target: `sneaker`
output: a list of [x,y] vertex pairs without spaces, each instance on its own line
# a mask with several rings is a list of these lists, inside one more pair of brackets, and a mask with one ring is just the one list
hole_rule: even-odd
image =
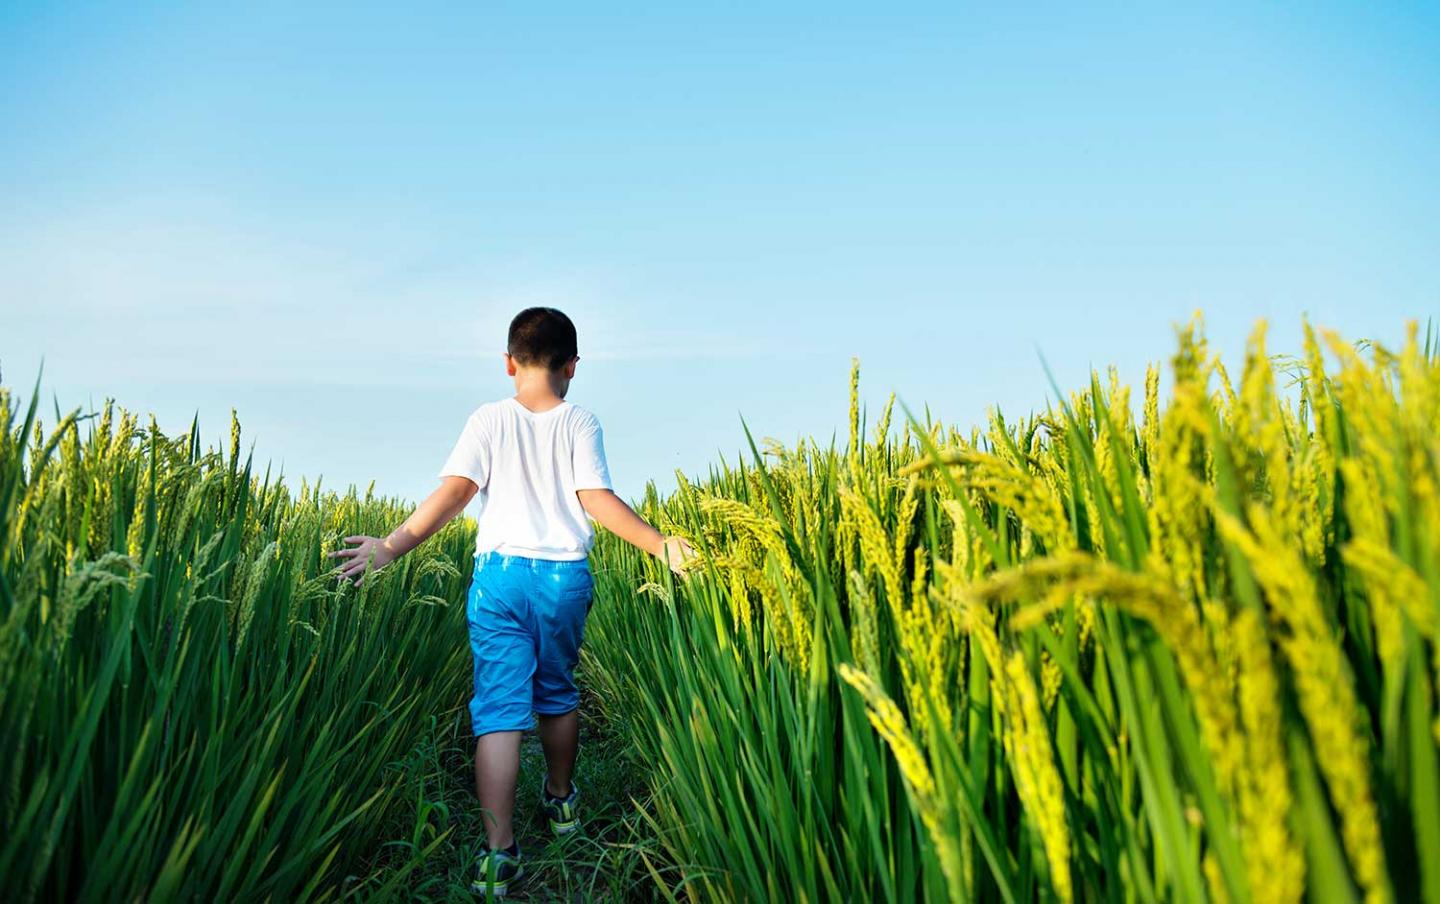
[[477,876],[472,882],[472,889],[482,895],[492,895],[496,897],[504,897],[514,883],[522,877],[523,871],[518,843],[514,843],[509,849],[491,849],[484,852],[477,860]]
[[562,798],[556,798],[549,793],[546,782],[542,779],[542,806],[546,814],[551,832],[558,837],[575,832],[580,826],[577,806],[578,788],[572,780],[569,796]]

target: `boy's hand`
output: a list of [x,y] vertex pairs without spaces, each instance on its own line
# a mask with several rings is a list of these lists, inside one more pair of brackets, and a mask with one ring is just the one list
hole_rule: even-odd
[[689,565],[693,564],[698,558],[698,554],[694,549],[683,537],[671,536],[663,539],[658,555],[665,562],[668,558],[668,566],[678,576],[684,576]]
[[330,552],[327,557],[349,560],[333,569],[341,580],[353,580],[356,586],[362,584],[365,573],[380,569],[398,557],[387,545],[385,539],[360,535],[344,537],[344,542],[355,545],[348,548]]

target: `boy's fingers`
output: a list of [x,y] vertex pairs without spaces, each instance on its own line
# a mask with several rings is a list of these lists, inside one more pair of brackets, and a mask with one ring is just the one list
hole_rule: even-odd
[[343,537],[344,542],[351,543],[359,543],[367,538],[362,535],[354,535],[350,536]]

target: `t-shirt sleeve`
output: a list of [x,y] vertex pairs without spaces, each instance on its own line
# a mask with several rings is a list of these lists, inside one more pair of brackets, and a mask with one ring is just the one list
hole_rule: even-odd
[[601,428],[597,420],[592,419],[581,426],[575,437],[573,453],[574,490],[595,489],[612,489],[611,481],[603,446],[603,436]]
[[472,415],[466,422],[449,455],[437,476],[461,476],[469,479],[482,489],[486,487],[490,469],[490,446],[480,417]]

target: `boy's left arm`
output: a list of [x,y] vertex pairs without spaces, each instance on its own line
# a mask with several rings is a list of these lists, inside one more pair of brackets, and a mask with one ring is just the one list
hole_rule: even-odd
[[583,508],[594,520],[624,540],[641,549],[666,561],[671,570],[678,574],[683,573],[683,565],[697,554],[689,543],[679,537],[666,537],[643,519],[610,489],[581,489],[576,492]]

